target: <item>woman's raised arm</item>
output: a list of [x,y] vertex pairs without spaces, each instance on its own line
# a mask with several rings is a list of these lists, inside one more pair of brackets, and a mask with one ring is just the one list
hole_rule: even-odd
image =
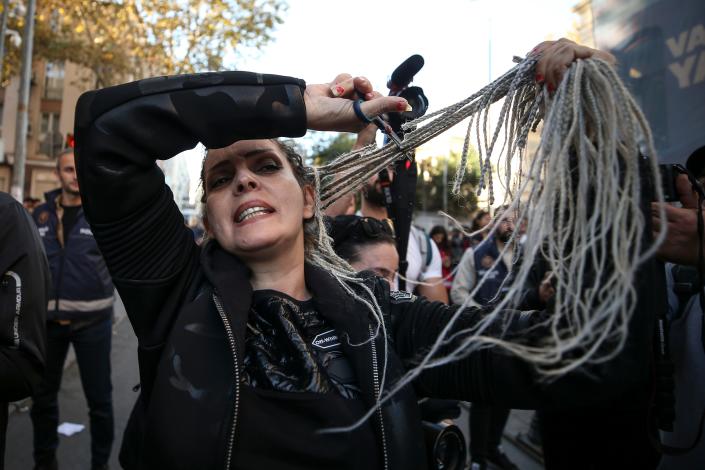
[[207,148],[221,148],[243,139],[302,136],[308,127],[324,130],[356,130],[365,125],[355,117],[351,99],[364,95],[363,111],[371,115],[393,110],[407,102],[397,97],[380,97],[365,78],[340,75],[331,83],[306,87],[304,81],[288,77],[242,72],[222,72],[147,79],[83,94],[77,104],[75,129],[77,169],[85,214],[139,336],[142,323],[148,332],[157,316],[163,317],[164,299],[185,290],[198,264],[198,251],[155,160],[165,160],[202,142]]

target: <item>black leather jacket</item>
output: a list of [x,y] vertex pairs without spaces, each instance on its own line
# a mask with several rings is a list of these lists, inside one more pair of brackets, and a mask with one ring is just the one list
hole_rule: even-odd
[[46,311],[51,282],[48,264],[37,229],[29,215],[21,205],[6,193],[0,193],[0,469],[3,461],[7,411],[7,402],[21,399],[31,395],[42,380],[46,350]]
[[[201,142],[211,149],[227,146],[236,140],[305,134],[304,82],[285,77],[237,72],[226,72],[150,79],[84,94],[78,102],[75,127],[77,168],[83,195],[84,210],[122,298],[139,341],[139,360],[142,391],[125,433],[121,461],[125,468],[230,468],[239,430],[247,426],[238,422],[239,380],[246,322],[252,295],[246,266],[213,242],[197,248],[154,159],[166,159]],[[425,469],[426,465],[416,395],[495,403],[516,408],[582,404],[615,397],[645,384],[651,323],[642,318],[632,324],[634,336],[618,358],[592,371],[593,377],[576,373],[550,384],[536,382],[532,368],[521,360],[488,348],[456,363],[424,372],[414,383],[387,401],[374,419],[386,469]],[[387,365],[387,385],[392,384],[435,339],[452,314],[454,309],[422,299],[391,298],[385,285],[370,278],[368,282],[384,311],[391,348],[386,354],[380,337],[363,347],[345,347],[368,406],[373,405],[383,363]],[[320,312],[335,328],[357,343],[369,338],[373,324],[366,311],[350,298],[325,271],[306,265],[306,281]],[[459,329],[474,324],[482,313],[472,309],[457,324]],[[531,323],[531,314],[515,314],[515,323]]]
[[21,205],[6,193],[0,193],[0,402],[14,401],[31,395],[42,378],[46,348],[45,330],[47,302],[50,290],[51,280],[46,257],[36,228],[30,216]]

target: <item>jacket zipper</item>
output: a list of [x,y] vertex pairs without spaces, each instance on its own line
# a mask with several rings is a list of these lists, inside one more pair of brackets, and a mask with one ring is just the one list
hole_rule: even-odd
[[59,266],[58,275],[57,285],[55,293],[55,312],[58,318],[60,307],[59,302],[62,284],[63,273],[65,254],[65,248],[62,246],[60,250],[60,262]]
[[[376,345],[374,339],[374,332],[372,326],[368,325],[370,333],[373,368],[373,374],[375,398],[377,400],[381,396],[380,393],[379,374],[378,367]],[[389,468],[388,455],[382,409],[381,406],[377,406],[377,409],[380,425],[382,440],[382,446],[384,461],[384,469],[386,470]]]
[[238,360],[236,348],[235,337],[230,324],[229,320],[226,315],[219,296],[214,292],[212,296],[214,303],[224,325],[227,335],[234,362],[235,382],[235,401],[233,415],[232,424],[228,441],[228,447],[226,457],[226,464],[225,469],[229,470],[231,465],[233,448],[238,415],[240,392],[239,388],[240,378]]
[[61,292],[65,256],[67,240],[64,240],[63,233],[63,223],[57,211],[55,215],[57,219],[57,223],[55,227],[57,241],[59,242],[60,248],[60,261],[58,275],[57,286],[55,294],[55,313],[58,317],[60,309],[59,301]]

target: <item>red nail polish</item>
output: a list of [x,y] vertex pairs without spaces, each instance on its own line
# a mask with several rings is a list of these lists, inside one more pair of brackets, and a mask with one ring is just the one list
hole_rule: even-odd
[[541,83],[544,81],[544,76],[542,74],[538,73],[535,77],[536,82]]
[[342,95],[344,93],[345,89],[341,86],[336,86],[336,90],[339,95]]
[[553,84],[549,83],[547,86],[549,92],[551,92],[555,91],[555,86]]
[[396,106],[399,111],[405,111],[406,107],[407,107],[406,103],[402,102],[398,102]]

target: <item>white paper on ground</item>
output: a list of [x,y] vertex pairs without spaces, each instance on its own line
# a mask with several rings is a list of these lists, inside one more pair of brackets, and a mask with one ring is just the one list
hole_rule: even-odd
[[82,431],[86,427],[83,425],[74,423],[64,422],[58,426],[57,431],[61,434],[67,436],[72,436],[72,435]]

